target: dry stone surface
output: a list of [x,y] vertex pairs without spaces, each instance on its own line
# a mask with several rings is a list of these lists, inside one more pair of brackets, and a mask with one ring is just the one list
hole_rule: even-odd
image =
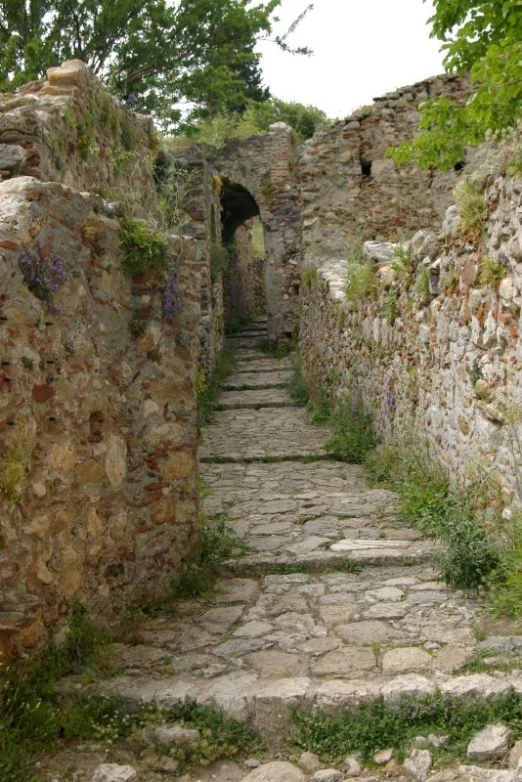
[[[367,487],[362,469],[323,457],[327,430],[309,425],[306,412],[288,403],[282,408],[271,404],[272,387],[263,388],[262,378],[288,372],[289,360],[268,359],[254,347],[260,332],[259,326],[253,338],[240,337],[239,362],[233,378],[243,377],[242,391],[224,393],[245,394],[245,407],[218,411],[214,423],[206,428],[201,470],[210,495],[205,499],[207,516],[226,513],[232,527],[251,547],[247,554],[224,563],[213,596],[181,600],[159,617],[139,621],[139,644],[117,646],[117,676],[96,686],[99,692],[120,695],[131,711],[148,702],[166,708],[188,699],[218,708],[234,718],[252,725],[267,741],[268,751],[255,758],[214,763],[208,768],[194,768],[179,778],[184,782],[321,782],[354,778],[378,782],[392,771],[398,781],[434,779],[438,782],[477,778],[476,766],[430,776],[431,754],[424,747],[444,744],[445,737],[431,736],[412,742],[412,753],[402,768],[389,746],[374,758],[378,768],[366,773],[356,756],[333,768],[311,752],[287,756],[285,747],[295,708],[330,712],[381,696],[387,701],[433,694],[497,697],[513,686],[522,692],[522,673],[517,669],[469,675],[459,670],[476,650],[491,649],[499,660],[519,654],[519,638],[496,635],[478,641],[473,630],[482,617],[478,602],[439,583],[430,562],[434,544],[400,522],[393,493]],[[166,754],[175,745],[198,740],[191,728],[168,722],[144,729],[142,739],[149,749],[141,756],[121,757],[122,765],[136,769],[138,782],[157,782],[159,769],[175,774],[177,762]],[[497,782],[515,782],[517,773],[485,770],[481,777],[496,782],[490,774],[504,774]],[[265,404],[264,413],[248,406],[248,394],[256,393]],[[304,441],[313,459],[296,459]]]
[[[394,494],[366,486],[362,468],[323,458],[327,430],[309,424],[306,410],[291,406],[289,398],[287,407],[219,411],[204,433],[202,473],[209,492],[205,509],[208,515],[225,512],[237,534],[244,538],[251,550],[247,554],[224,564],[215,597],[180,602],[174,614],[145,621],[140,628],[141,646],[120,649],[121,675],[104,685],[104,690],[119,693],[132,707],[148,701],[168,706],[186,698],[220,707],[239,720],[247,720],[276,744],[290,725],[294,707],[332,710],[378,696],[393,701],[402,695],[421,696],[439,690],[456,695],[500,694],[513,685],[522,688],[519,672],[473,675],[459,674],[459,669],[479,645],[473,632],[481,611],[476,601],[438,582],[429,560],[434,544],[404,525],[396,516]],[[263,377],[279,374],[276,361],[259,354],[259,370],[250,338],[240,337],[239,364],[234,377],[245,377],[243,395],[255,391],[270,398],[273,389],[260,390]],[[316,455],[309,461],[296,458],[304,452]]]

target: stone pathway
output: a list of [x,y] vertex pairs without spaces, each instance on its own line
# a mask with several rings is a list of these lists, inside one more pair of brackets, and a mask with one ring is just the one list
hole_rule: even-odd
[[[216,593],[210,598],[180,601],[173,615],[144,621],[139,628],[140,644],[118,647],[119,676],[103,683],[104,692],[121,695],[133,707],[149,702],[166,706],[188,698],[218,707],[241,721],[247,720],[275,747],[286,736],[296,707],[329,711],[380,695],[389,701],[403,694],[419,696],[435,692],[492,696],[513,687],[522,692],[522,677],[517,661],[522,639],[484,637],[478,603],[439,582],[429,562],[435,544],[399,520],[395,513],[396,498],[391,492],[367,487],[361,468],[328,459],[323,447],[329,430],[309,425],[306,411],[293,405],[285,388],[291,374],[291,359],[271,359],[255,348],[262,344],[262,323],[233,340],[239,357],[236,371],[225,384],[214,422],[205,428],[200,469],[209,493],[204,509],[208,515],[225,512],[232,527],[251,548],[247,555],[224,564]],[[478,650],[492,650],[491,672],[469,675],[459,670]],[[513,653],[511,670],[494,670],[497,652]],[[233,764],[220,780],[244,779],[249,770]],[[207,779],[201,771],[185,780]]]

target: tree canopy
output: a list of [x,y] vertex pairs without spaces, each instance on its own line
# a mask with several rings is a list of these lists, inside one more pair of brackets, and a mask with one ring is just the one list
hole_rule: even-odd
[[[44,77],[47,68],[68,59],[80,58],[119,95],[136,97],[136,109],[150,111],[170,122],[179,121],[183,106],[189,106],[193,115],[245,109],[247,99],[266,100],[269,92],[263,87],[258,54],[254,50],[257,39],[272,36],[276,10],[284,0],[269,0],[259,3],[248,0],[179,0],[173,3],[163,0],[107,0],[101,3],[89,0],[0,0],[0,90],[13,89],[28,81]],[[286,50],[306,54],[306,48],[290,49],[288,36],[309,8],[308,6],[284,36],[274,38],[275,43]]]
[[444,95],[427,101],[420,107],[420,132],[415,140],[389,151],[397,164],[411,160],[422,167],[448,168],[464,159],[466,146],[475,145],[484,139],[488,131],[499,131],[514,127],[522,115],[522,0],[433,0],[436,13],[431,17],[432,35],[440,40],[445,54],[444,63],[447,72],[460,74],[469,73],[472,91],[466,103],[460,106]]

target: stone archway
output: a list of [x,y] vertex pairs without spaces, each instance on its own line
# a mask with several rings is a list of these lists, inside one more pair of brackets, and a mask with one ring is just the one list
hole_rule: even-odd
[[222,240],[227,261],[223,277],[225,322],[238,324],[246,319],[265,316],[267,310],[266,291],[266,253],[261,257],[256,257],[253,246],[253,221],[260,218],[259,206],[251,194],[240,184],[224,178],[221,188],[222,224]]
[[297,148],[293,130],[283,123],[276,123],[267,135],[251,137],[243,141],[232,139],[215,155],[212,162],[223,183],[222,203],[224,210],[222,217],[225,242],[228,230],[232,232],[251,217],[258,214],[262,223],[266,250],[266,307],[268,334],[271,341],[284,342],[292,341],[297,328],[297,316],[302,254],[301,235],[301,218],[298,206],[298,190],[294,172]]

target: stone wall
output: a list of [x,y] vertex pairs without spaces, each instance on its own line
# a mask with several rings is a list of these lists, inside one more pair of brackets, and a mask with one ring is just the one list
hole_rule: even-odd
[[456,172],[436,173],[420,170],[413,166],[397,166],[385,155],[388,148],[415,137],[418,126],[418,105],[428,98],[446,94],[462,101],[468,94],[468,83],[461,78],[444,76],[431,79],[401,89],[377,99],[373,105],[362,108],[335,125],[320,132],[301,146],[297,166],[300,194],[300,206],[303,223],[303,246],[305,256],[315,258],[346,257],[350,247],[360,239],[394,239],[398,236],[408,237],[414,230],[441,222],[445,209],[451,204],[451,191],[456,182]]
[[[195,384],[200,359],[210,367],[222,336],[222,307],[218,281],[210,285],[210,212],[217,202],[208,165],[198,166],[184,204],[190,219],[167,240],[171,269],[166,278],[128,277],[123,274],[121,240],[123,206],[130,197],[136,212],[154,221],[158,206],[152,168],[155,141],[150,121],[132,114],[107,94],[81,63],[73,62],[49,71],[49,82],[30,85],[17,96],[0,96],[0,307],[0,595],[0,647],[32,647],[45,637],[49,627],[66,623],[76,598],[104,620],[116,619],[135,601],[164,597],[199,545],[198,483]],[[203,327],[209,346],[200,336],[202,290],[218,300]],[[171,313],[164,298],[167,284],[178,302]]]
[[412,428],[420,442],[428,440],[434,454],[450,469],[452,476],[466,477],[485,469],[503,490],[505,502],[514,500],[515,478],[509,440],[514,427],[508,422],[514,411],[519,422],[522,405],[522,179],[510,180],[496,171],[496,175],[489,174],[483,200],[490,215],[482,238],[468,234],[455,206],[449,208],[441,231],[419,231],[409,243],[410,257],[405,266],[396,256],[396,246],[371,242],[365,247],[379,281],[378,296],[347,302],[345,292],[348,261],[331,259],[318,261],[317,272],[309,271],[303,286],[300,352],[304,370],[313,387],[327,387],[339,398],[347,394],[362,401],[365,408],[373,413],[378,431],[387,439],[400,430]]
[[[144,205],[153,208],[156,200],[152,168],[152,154],[157,145],[152,119],[132,112],[118,99],[110,95],[81,61],[70,61],[48,71],[48,81],[33,82],[23,87],[18,94],[0,94],[0,181],[16,176],[25,175],[36,177],[42,181],[58,182],[80,191],[94,192],[118,200],[118,187],[130,187],[139,192]],[[137,164],[129,171],[129,159],[138,156]]]

